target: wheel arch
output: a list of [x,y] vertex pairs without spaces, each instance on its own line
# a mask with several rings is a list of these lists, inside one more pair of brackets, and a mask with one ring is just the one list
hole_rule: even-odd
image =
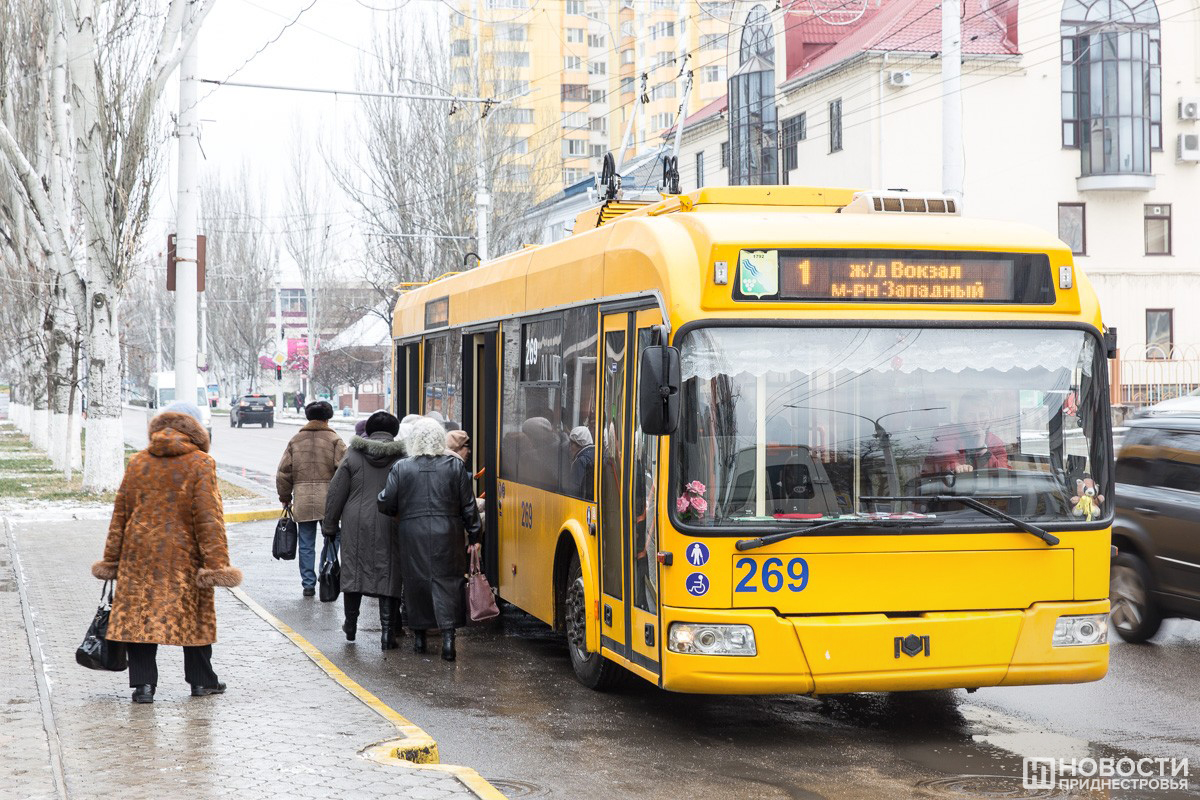
[[553,567],[554,609],[554,630],[565,631],[565,607],[567,579],[572,555],[578,553],[589,611],[587,615],[587,642],[589,649],[599,651],[599,633],[594,612],[595,604],[599,597],[599,589],[596,579],[596,572],[592,567],[595,563],[592,541],[586,534],[582,525],[575,519],[566,522],[557,539]]

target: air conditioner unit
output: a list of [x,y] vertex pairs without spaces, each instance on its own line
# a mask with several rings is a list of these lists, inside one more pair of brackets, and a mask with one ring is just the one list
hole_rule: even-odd
[[1200,134],[1192,133],[1178,134],[1177,145],[1177,160],[1183,162],[1200,163]]
[[1179,120],[1192,121],[1200,120],[1200,98],[1181,98],[1178,107],[1178,116]]
[[889,86],[897,88],[910,86],[913,82],[913,77],[911,71],[891,70],[888,75],[888,82]]

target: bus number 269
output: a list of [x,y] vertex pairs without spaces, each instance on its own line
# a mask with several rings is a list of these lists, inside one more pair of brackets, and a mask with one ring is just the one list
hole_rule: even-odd
[[790,591],[801,591],[806,588],[809,575],[808,564],[804,558],[796,557],[789,560],[786,565],[786,576],[783,559],[774,556],[761,561],[761,572],[759,568],[760,563],[756,558],[744,557],[735,562],[735,570],[747,570],[735,587],[735,592],[755,593],[761,588],[770,593],[778,592],[786,585]]

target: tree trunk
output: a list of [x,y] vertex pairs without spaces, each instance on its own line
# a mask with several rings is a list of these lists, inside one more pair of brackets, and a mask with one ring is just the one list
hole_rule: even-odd
[[27,433],[29,429],[29,411],[27,403],[28,389],[26,380],[23,372],[18,364],[17,374],[10,383],[10,420],[20,432]]
[[97,492],[114,490],[119,487],[124,472],[122,410],[120,395],[119,298],[111,283],[102,277],[102,270],[95,269],[91,283],[92,291],[87,335],[88,352],[86,444],[83,483],[84,489]]
[[64,471],[64,478],[70,480],[72,459],[71,430],[70,420],[73,382],[76,369],[75,360],[77,353],[72,343],[75,316],[64,298],[56,293],[56,298],[51,310],[48,344],[47,371],[50,415],[49,438],[49,455],[54,468]]
[[45,371],[43,369],[33,374],[31,382],[32,394],[31,403],[32,411],[29,435],[34,448],[43,452],[48,452],[49,436],[49,415],[47,385]]

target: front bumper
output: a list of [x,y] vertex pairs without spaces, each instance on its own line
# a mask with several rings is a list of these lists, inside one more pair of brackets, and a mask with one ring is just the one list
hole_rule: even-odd
[[820,694],[1088,682],[1103,678],[1108,668],[1108,645],[1051,647],[1055,622],[1059,616],[1108,613],[1108,599],[1082,602],[1038,603],[1022,611],[929,612],[918,616],[894,618],[883,614],[783,617],[768,609],[706,610],[665,607],[662,612],[664,633],[673,621],[715,624],[749,623],[754,629],[758,653],[752,657],[707,656],[662,652],[663,687],[680,692],[745,694],[776,693]]

